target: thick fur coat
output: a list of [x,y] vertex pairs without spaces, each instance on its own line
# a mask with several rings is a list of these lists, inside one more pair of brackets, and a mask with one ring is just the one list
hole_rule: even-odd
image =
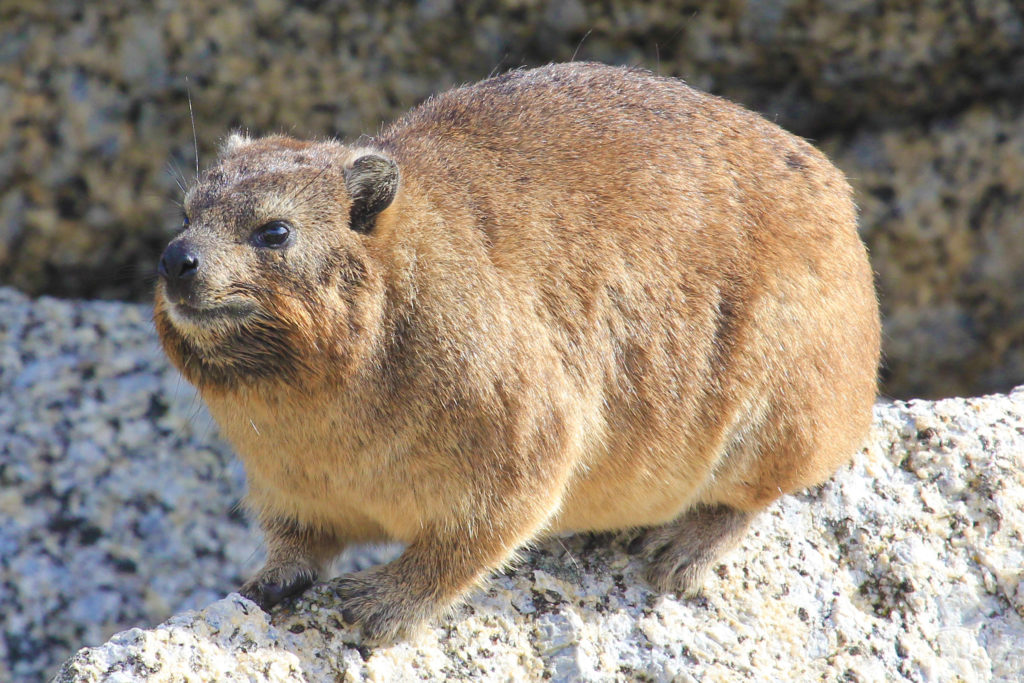
[[242,591],[266,607],[307,586],[346,544],[387,538],[408,544],[395,562],[334,582],[346,616],[375,638],[391,637],[441,612],[533,538],[545,533],[651,527],[636,547],[651,558],[651,580],[659,589],[695,591],[706,568],[742,534],[751,517],[781,495],[822,482],[859,447],[869,426],[879,357],[879,321],[871,269],[857,231],[852,193],[842,174],[809,144],[732,103],[642,70],[576,63],[513,72],[436,96],[361,144],[233,136],[184,201],[189,225],[165,253],[154,318],[167,354],[199,391],[247,469],[249,501],[267,535],[269,563]]

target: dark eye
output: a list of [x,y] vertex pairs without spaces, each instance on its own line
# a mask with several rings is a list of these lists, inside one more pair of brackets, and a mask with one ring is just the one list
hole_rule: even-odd
[[286,221],[272,221],[262,226],[255,231],[252,238],[253,243],[257,246],[264,247],[275,248],[283,246],[287,244],[289,240],[291,232],[291,227]]
[[188,216],[189,215],[183,214],[182,217],[182,224],[181,229],[183,230],[188,228],[190,224],[190,220]]

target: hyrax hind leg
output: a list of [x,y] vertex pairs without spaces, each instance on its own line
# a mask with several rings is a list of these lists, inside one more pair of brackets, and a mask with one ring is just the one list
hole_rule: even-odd
[[256,603],[265,611],[287,598],[305,591],[320,577],[330,563],[343,549],[344,543],[332,535],[288,521],[275,520],[262,522],[268,554],[267,562],[259,572],[239,589],[240,594]]
[[719,504],[715,505],[698,505],[671,522],[647,530],[632,543],[630,550],[638,553],[648,559],[647,580],[659,591],[693,595],[698,592],[708,571],[721,556],[740,541],[756,513],[743,511]]

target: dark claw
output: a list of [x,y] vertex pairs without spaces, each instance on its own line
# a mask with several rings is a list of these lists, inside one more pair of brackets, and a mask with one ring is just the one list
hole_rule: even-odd
[[312,584],[312,579],[305,575],[297,577],[294,581],[286,583],[272,583],[261,585],[261,590],[269,603],[273,605],[277,604],[285,599],[298,594],[309,588]]
[[372,640],[381,636],[384,632],[380,620],[382,616],[379,612],[380,606],[375,599],[373,586],[362,580],[349,577],[341,579],[335,586],[335,594],[342,603],[341,608],[341,617],[346,624],[360,627],[365,637]]
[[273,607],[288,598],[303,592],[313,584],[314,577],[305,571],[297,574],[290,580],[283,582],[272,582],[260,583],[242,589],[241,594],[256,603],[263,611],[268,611]]
[[646,533],[641,533],[628,544],[626,550],[627,554],[634,555],[640,553],[644,547],[646,539]]
[[335,594],[342,600],[348,600],[366,597],[370,595],[372,591],[370,585],[360,580],[348,577],[344,577],[336,582],[335,587]]
[[[335,593],[341,601],[347,602],[357,598],[362,597],[367,593],[365,587],[350,579],[343,579],[335,585]],[[350,625],[357,625],[359,622],[359,617],[355,605],[350,604],[349,606],[343,608],[341,614],[343,620]]]
[[411,599],[407,590],[403,591],[385,572],[371,570],[360,575],[342,577],[331,582],[331,586],[338,601],[338,614],[347,625],[358,628],[367,642],[385,642],[401,636],[408,628],[424,621],[424,606]]

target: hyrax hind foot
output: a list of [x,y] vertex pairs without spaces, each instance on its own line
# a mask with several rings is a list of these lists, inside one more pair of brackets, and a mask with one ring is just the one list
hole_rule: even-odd
[[286,599],[303,592],[311,586],[317,580],[319,573],[316,569],[302,564],[285,564],[283,565],[267,565],[258,574],[243,585],[239,590],[240,594],[256,603],[263,611],[268,611],[274,606]]
[[649,560],[645,578],[660,592],[676,592],[689,596],[698,593],[708,571],[720,556],[740,541],[755,513],[743,512],[723,505],[709,506],[700,505],[692,509],[670,523],[647,530],[631,544],[630,551],[641,554]]

